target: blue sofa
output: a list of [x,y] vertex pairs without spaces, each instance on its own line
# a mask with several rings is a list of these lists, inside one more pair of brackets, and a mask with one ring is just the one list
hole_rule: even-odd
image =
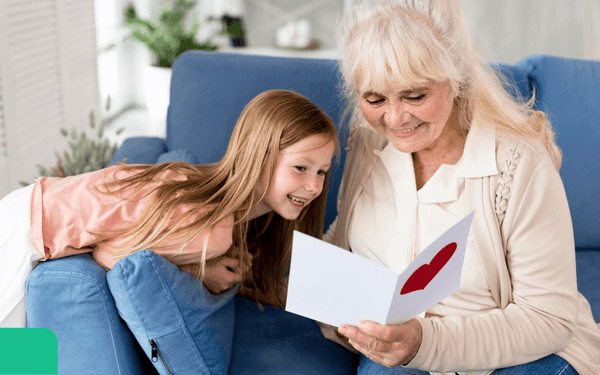
[[[212,163],[223,157],[230,134],[243,107],[257,94],[269,89],[278,88],[296,91],[310,98],[339,124],[346,104],[340,92],[340,77],[336,62],[331,60],[271,57],[221,53],[187,52],[178,59],[173,69],[166,138],[139,137],[126,139],[112,160],[149,164],[178,160],[194,163]],[[31,327],[45,327],[53,330],[58,338],[60,374],[121,374],[170,373],[157,364],[156,348],[141,339],[160,329],[147,326],[135,305],[151,310],[160,305],[157,294],[148,294],[146,300],[131,302],[120,294],[127,294],[117,287],[127,273],[126,264],[107,273],[86,254],[40,263],[29,277],[27,288],[28,322]],[[515,89],[527,98],[535,91],[537,108],[546,112],[557,129],[559,145],[564,153],[562,176],[569,201],[575,231],[578,287],[590,302],[596,322],[600,321],[600,198],[596,187],[600,180],[600,62],[539,55],[528,57],[516,64],[494,64],[507,78],[515,83]],[[218,322],[227,322],[229,328],[222,333],[230,342],[218,347],[225,363],[212,373],[247,374],[353,374],[356,359],[353,354],[322,338],[316,325],[310,320],[267,306],[262,310],[253,302],[237,297],[217,309]],[[340,130],[342,153],[339,164],[332,169],[325,222],[327,227],[336,216],[336,197],[342,173],[345,154],[346,127],[342,124]],[[196,340],[190,320],[199,317],[182,313],[177,330]],[[152,278],[137,267],[129,278],[143,284]],[[193,373],[210,374],[210,365],[200,365]],[[172,314],[159,308],[154,317],[161,319]],[[181,308],[188,302],[178,300],[175,294],[172,305]],[[152,254],[141,254],[155,264],[162,262]],[[200,354],[200,362],[209,364],[208,354]]]

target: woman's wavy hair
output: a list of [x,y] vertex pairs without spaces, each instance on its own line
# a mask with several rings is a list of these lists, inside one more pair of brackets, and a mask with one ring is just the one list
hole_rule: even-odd
[[[328,182],[326,177],[322,193],[307,205],[296,220],[290,221],[273,212],[248,221],[251,211],[263,197],[256,197],[255,187],[261,183],[263,172],[272,177],[278,152],[310,136],[319,135],[336,144],[336,153],[339,148],[337,131],[331,118],[304,96],[288,90],[270,90],[257,95],[243,110],[232,133],[225,156],[218,162],[208,165],[198,165],[176,162],[153,165],[123,165],[122,169],[135,172],[130,177],[104,182],[107,192],[122,196],[133,194],[143,186],[156,180],[167,170],[186,176],[186,180],[166,180],[150,191],[151,199],[141,216],[117,235],[105,236],[105,240],[117,238],[121,240],[119,248],[124,250],[114,249],[115,254],[123,256],[139,250],[157,247],[158,243],[180,244],[182,248],[202,231],[209,230],[231,214],[234,218],[233,239],[234,246],[238,247],[241,262],[253,265],[245,277],[245,284],[254,287],[253,293],[264,302],[282,307],[285,303],[286,279],[289,268],[293,229],[321,238],[322,234]],[[206,250],[206,242],[200,269],[204,269]],[[176,211],[182,206],[188,209],[182,214]]]
[[[544,113],[533,109],[534,98],[515,98],[504,88],[510,85],[509,81],[495,70],[483,63],[482,58],[469,35],[463,10],[458,0],[365,0],[358,2],[348,14],[339,22],[336,34],[336,41],[341,54],[340,65],[349,104],[347,115],[352,115],[351,124],[361,126],[368,126],[360,114],[357,92],[373,91],[380,92],[390,87],[414,87],[429,81],[448,82],[456,97],[455,101],[461,115],[461,124],[466,130],[473,124],[491,125],[499,136],[515,137],[531,143],[543,145],[549,152],[556,168],[560,168],[562,155],[555,141],[555,134]],[[514,86],[515,93],[520,91]]]

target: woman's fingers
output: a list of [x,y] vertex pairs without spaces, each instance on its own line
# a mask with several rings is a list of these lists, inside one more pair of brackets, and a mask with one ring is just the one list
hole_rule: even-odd
[[338,331],[349,339],[349,343],[356,349],[370,358],[371,358],[374,353],[378,353],[385,352],[388,348],[388,343],[378,337],[371,335],[360,329],[352,326],[343,325],[339,327]]
[[350,340],[364,347],[370,339],[370,335],[369,335],[358,328],[353,326],[343,325],[338,328],[338,332],[345,336]]
[[422,338],[422,331],[420,323],[415,318],[403,324],[395,325],[382,325],[372,322],[364,321],[359,324],[359,328],[346,325],[339,326],[339,332],[348,338],[351,345],[357,350],[372,360],[389,367],[409,363],[419,350]]

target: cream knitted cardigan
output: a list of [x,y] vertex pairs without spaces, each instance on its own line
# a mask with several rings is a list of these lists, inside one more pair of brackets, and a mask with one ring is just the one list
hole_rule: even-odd
[[[416,356],[407,367],[436,372],[495,369],[533,361],[553,353],[565,358],[582,375],[600,374],[600,326],[594,322],[588,301],[576,291],[574,244],[571,219],[562,183],[546,152],[518,141],[497,140],[497,154],[499,175],[482,178],[467,179],[465,186],[468,203],[468,211],[477,210],[471,229],[476,249],[492,294],[499,308],[471,315],[419,319],[423,329],[423,342]],[[339,192],[338,216],[324,239],[348,250],[348,233],[352,211],[375,162],[375,155],[367,152],[366,141],[375,150],[382,150],[388,142],[369,128],[355,128],[350,132],[344,171],[344,180]],[[332,338],[331,332],[323,328],[326,337]]]

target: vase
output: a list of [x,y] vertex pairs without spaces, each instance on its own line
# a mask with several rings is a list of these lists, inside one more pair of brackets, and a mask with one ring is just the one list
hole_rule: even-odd
[[172,68],[167,68],[148,65],[143,68],[143,79],[145,99],[148,113],[149,114],[148,135],[153,136],[159,136],[164,138],[166,135],[166,123],[167,111],[170,99],[170,84],[172,72]]

